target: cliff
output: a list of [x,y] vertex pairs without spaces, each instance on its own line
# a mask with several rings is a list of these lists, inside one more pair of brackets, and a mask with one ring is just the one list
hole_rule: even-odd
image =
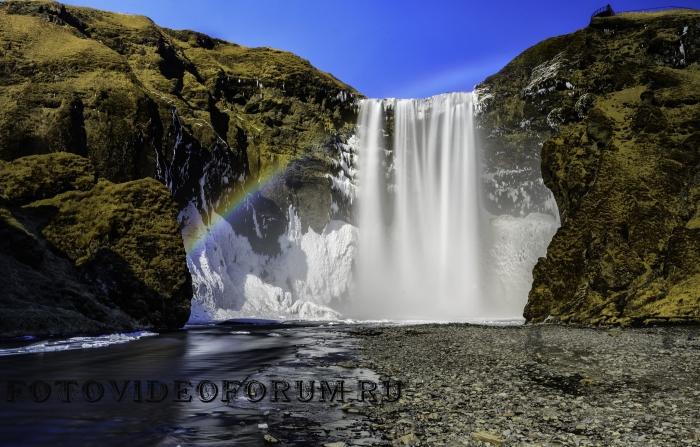
[[9,235],[0,247],[0,263],[12,276],[0,294],[0,333],[7,335],[110,331],[141,327],[172,328],[181,326],[187,319],[192,292],[177,222],[178,211],[193,203],[204,216],[230,207],[242,194],[273,178],[245,202],[243,221],[255,213],[265,222],[259,234],[241,227],[258,251],[274,251],[277,237],[285,229],[288,205],[296,205],[304,225],[320,229],[330,219],[331,189],[327,173],[332,171],[336,146],[354,125],[353,89],[293,54],[268,48],[247,48],[191,31],[177,31],[159,27],[146,17],[111,13],[45,1],[5,1],[0,4],[0,196],[2,234]]
[[[638,324],[700,322],[700,95],[700,11],[676,10],[655,13],[629,14],[593,19],[588,27],[569,35],[549,39],[525,51],[499,72],[476,87],[479,98],[479,119],[487,163],[494,171],[510,169],[500,180],[514,182],[541,169],[545,185],[554,193],[562,224],[534,271],[534,281],[524,315],[529,322],[552,321],[593,324]],[[535,183],[527,193],[537,195],[548,193]]]

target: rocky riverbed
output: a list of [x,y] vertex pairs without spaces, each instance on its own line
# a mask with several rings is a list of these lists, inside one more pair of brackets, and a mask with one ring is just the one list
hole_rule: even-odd
[[406,382],[401,401],[370,407],[368,415],[392,444],[399,445],[464,445],[669,446],[698,445],[700,441],[700,369],[700,327],[628,329],[597,329],[542,325],[511,327],[487,327],[458,324],[363,328],[352,332],[362,338],[361,366]]

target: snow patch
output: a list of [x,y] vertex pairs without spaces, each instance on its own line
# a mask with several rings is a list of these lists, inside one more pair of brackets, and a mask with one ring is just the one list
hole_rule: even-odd
[[557,82],[557,77],[565,60],[564,57],[564,52],[560,52],[553,58],[537,66],[532,70],[529,84],[523,89],[523,94],[526,96],[540,95],[555,90]]
[[337,144],[338,155],[338,159],[332,162],[337,170],[336,174],[325,174],[332,181],[332,189],[338,192],[346,199],[349,204],[353,203],[357,194],[357,167],[356,165],[359,146],[359,140],[356,135],[352,135],[346,142]]
[[473,92],[473,99],[474,109],[475,115],[479,115],[486,111],[490,103],[494,98],[494,95],[489,91],[488,87],[477,87]]

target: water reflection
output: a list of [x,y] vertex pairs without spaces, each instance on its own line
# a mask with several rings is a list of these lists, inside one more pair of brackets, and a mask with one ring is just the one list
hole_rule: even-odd
[[[272,436],[286,445],[312,445],[352,437],[359,443],[373,444],[373,439],[362,416],[341,411],[342,403],[317,402],[301,403],[292,398],[290,402],[272,402],[269,395],[259,402],[251,402],[242,391],[231,402],[221,402],[222,381],[257,380],[267,385],[274,380],[297,381],[344,380],[354,384],[359,379],[378,380],[372,371],[336,366],[352,360],[354,343],[340,326],[307,325],[245,322],[191,328],[183,331],[142,338],[132,342],[92,349],[37,353],[0,357],[0,445],[40,445],[77,446],[82,445],[121,446],[266,445],[264,435]],[[29,384],[38,380],[52,384],[53,394],[45,403],[32,402]],[[147,384],[150,379],[169,384],[168,397],[161,403],[147,402],[149,396]],[[213,402],[202,402],[198,397],[196,383],[208,379],[217,385],[219,394]],[[86,401],[82,386],[91,379],[104,386],[104,398],[94,404]],[[191,402],[174,402],[177,396],[172,384],[179,380],[191,382]],[[65,403],[54,382],[67,380],[78,382],[72,388],[72,402]],[[18,387],[23,394],[16,396],[15,402],[7,402],[9,381],[24,381],[27,385]],[[117,402],[111,381],[115,381],[118,391],[129,381],[122,402]],[[135,401],[136,381],[141,381],[140,402]],[[99,386],[93,385],[89,391],[99,391]]]

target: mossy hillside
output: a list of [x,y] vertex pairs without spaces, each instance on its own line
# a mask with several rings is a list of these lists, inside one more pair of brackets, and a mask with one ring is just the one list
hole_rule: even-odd
[[118,14],[45,2],[6,1],[0,4],[0,40],[5,48],[0,65],[4,79],[0,88],[0,158],[7,160],[31,153],[67,150],[88,155],[100,175],[118,182],[155,174],[155,149],[172,147],[170,108],[175,106],[185,125],[205,149],[220,136],[234,149],[242,145],[241,130],[251,175],[264,175],[269,167],[287,163],[315,146],[323,144],[330,134],[355,123],[351,103],[342,101],[342,94],[353,94],[354,90],[328,74],[318,71],[305,60],[286,52],[265,48],[247,48],[188,31],[175,31],[161,28],[145,17]]
[[[175,215],[188,198],[175,204],[153,178],[162,175],[162,168],[177,159],[178,187],[206,188],[211,202],[226,204],[233,199],[218,200],[217,182],[225,177],[253,186],[292,165],[305,167],[294,171],[294,179],[278,178],[263,190],[271,212],[283,215],[291,202],[304,209],[307,202],[327,204],[301,219],[322,228],[329,218],[330,182],[325,175],[332,169],[333,143],[355,126],[354,90],[291,53],[265,48],[247,48],[189,31],[176,31],[159,27],[148,18],[67,6],[47,1],[5,1],[0,4],[0,204],[3,208],[2,226],[11,236],[0,252],[3,269],[14,273],[1,298],[4,317],[0,323],[2,333],[62,333],[119,330],[138,327],[173,328],[186,322],[192,292]],[[174,153],[176,139],[181,138],[192,144],[178,155]],[[199,179],[212,177],[212,184],[202,186]],[[215,172],[204,172],[213,164]]]
[[655,14],[637,14],[594,19],[589,27],[570,35],[551,39],[528,50],[479,87],[486,98],[485,111],[479,118],[496,165],[537,163],[541,152],[541,167],[546,186],[554,192],[563,224],[534,271],[534,283],[524,315],[532,322],[550,318],[561,321],[600,324],[632,324],[700,321],[700,235],[695,224],[699,195],[700,152],[700,12],[674,11]]

